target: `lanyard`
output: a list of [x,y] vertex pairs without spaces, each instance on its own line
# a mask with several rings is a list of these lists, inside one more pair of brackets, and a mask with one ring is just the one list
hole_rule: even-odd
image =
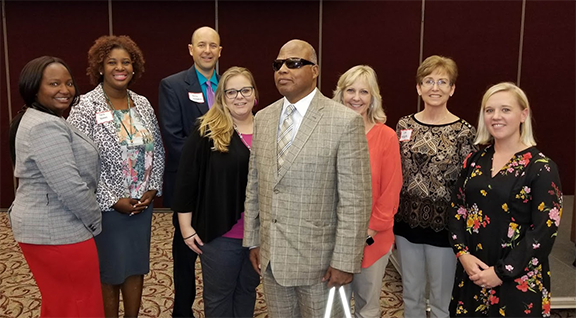
[[[127,100],[128,112],[130,123],[130,130],[133,130],[133,122],[131,113],[130,100],[129,96],[127,91],[126,96]],[[125,131],[130,142],[133,146],[133,136],[134,136],[136,132],[135,130],[132,134],[125,125],[121,119],[120,122]],[[111,110],[116,110],[113,105],[111,101],[103,88],[102,90],[103,92],[107,102]]]

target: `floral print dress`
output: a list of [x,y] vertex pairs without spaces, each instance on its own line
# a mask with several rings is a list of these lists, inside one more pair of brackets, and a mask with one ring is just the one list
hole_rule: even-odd
[[550,316],[550,273],[548,257],[556,237],[562,211],[562,196],[559,176],[556,164],[533,146],[515,154],[505,166],[492,178],[491,171],[494,152],[493,145],[485,149],[470,155],[466,160],[454,193],[451,205],[452,210],[448,223],[451,244],[457,256],[466,253],[474,255],[489,266],[493,266],[498,277],[503,281],[503,285],[493,288],[482,288],[469,279],[462,265],[458,263],[450,310],[451,316],[471,316],[546,317]]
[[126,197],[135,198],[140,198],[146,191],[152,168],[152,164],[154,155],[154,140],[152,136],[145,127],[137,113],[131,109],[127,110],[114,110],[114,122],[117,130],[120,146],[122,152],[123,166],[122,172],[126,187]]

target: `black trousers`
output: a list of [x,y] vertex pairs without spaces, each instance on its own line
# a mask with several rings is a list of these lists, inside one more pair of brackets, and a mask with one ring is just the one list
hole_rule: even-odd
[[194,302],[196,293],[195,276],[195,265],[197,254],[194,252],[185,244],[178,224],[177,213],[173,214],[173,222],[175,230],[172,247],[173,263],[174,298],[173,317],[193,317],[192,306]]

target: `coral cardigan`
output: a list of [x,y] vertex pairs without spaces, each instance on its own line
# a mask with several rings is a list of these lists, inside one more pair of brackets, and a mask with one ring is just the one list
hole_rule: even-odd
[[370,266],[388,252],[394,242],[394,235],[393,231],[394,217],[398,209],[399,201],[399,196],[402,185],[402,171],[399,144],[398,138],[395,131],[384,124],[376,124],[367,134],[367,138],[370,157],[372,180],[372,210],[368,228],[379,232],[374,238],[374,244],[365,246],[364,251],[364,257],[362,261],[362,268],[366,268]]

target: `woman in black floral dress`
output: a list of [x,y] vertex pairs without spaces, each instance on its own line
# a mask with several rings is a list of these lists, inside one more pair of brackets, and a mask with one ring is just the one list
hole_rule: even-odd
[[453,195],[452,212],[448,222],[451,243],[459,261],[450,309],[451,316],[498,316],[519,317],[523,316],[550,317],[550,273],[548,257],[556,237],[562,211],[562,196],[559,177],[556,164],[538,150],[532,134],[530,109],[525,93],[512,83],[500,83],[489,88],[482,100],[476,143],[489,146],[472,154],[466,159]]

